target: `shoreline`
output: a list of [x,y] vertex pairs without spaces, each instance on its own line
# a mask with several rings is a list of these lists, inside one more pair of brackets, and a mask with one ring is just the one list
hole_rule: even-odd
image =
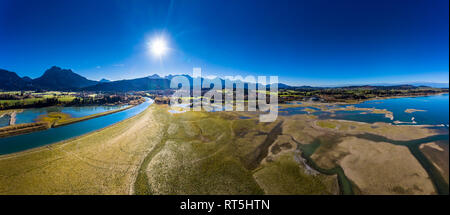
[[315,104],[332,105],[344,105],[359,104],[367,101],[380,100],[390,99],[405,98],[409,98],[424,97],[442,95],[449,94],[450,92],[441,92],[437,93],[428,94],[420,95],[412,95],[398,96],[378,97],[371,98],[358,100],[348,101],[350,102],[338,101],[334,102],[330,101],[316,102],[305,101],[297,100],[288,101],[278,104],[283,104],[290,105],[288,104],[296,105],[296,104],[292,102],[310,103]]
[[4,138],[9,137],[30,133],[38,131],[46,130],[50,128],[49,124],[44,122],[37,122],[35,123],[26,123],[15,125],[6,126],[1,128],[0,129],[0,138]]
[[85,136],[94,134],[95,133],[102,131],[108,128],[132,119],[142,114],[146,111],[152,106],[150,104],[148,107],[139,113],[133,116],[123,120],[117,122],[102,128],[95,130],[89,132],[81,135],[70,138],[57,142],[32,148],[26,150],[5,154],[0,154],[0,160],[6,159],[8,158],[15,157],[31,153],[34,153],[42,151],[51,149],[51,147],[59,146],[71,141],[76,140]]
[[70,118],[66,120],[68,121],[62,122],[61,123],[55,122],[52,126],[52,128],[54,128],[72,124],[88,120],[104,116],[116,113],[127,110],[133,107],[135,107],[138,105],[130,105],[130,106],[123,108],[115,110],[108,111],[100,113],[90,115],[82,117],[76,118]]
[[[114,110],[108,111],[103,112],[82,117],[72,118],[67,119],[59,124],[58,121],[54,122],[48,122],[40,120],[30,123],[25,123],[0,127],[0,129],[5,129],[12,128],[14,131],[13,127],[23,125],[23,126],[37,124],[47,123],[48,125],[46,129],[30,130],[23,131],[18,133],[14,133],[12,130],[13,134],[9,135],[4,135],[0,137],[1,138],[11,137],[19,135],[32,133],[36,131],[40,131],[55,128],[72,124],[92,119],[116,113],[127,110],[136,106],[143,103],[142,101],[141,103],[130,105],[126,107]],[[25,110],[23,109],[11,109],[11,111],[15,112],[15,110]]]
[[404,98],[411,98],[422,97],[435,96],[440,95],[449,94],[449,92],[441,92],[439,93],[430,94],[420,95],[416,95],[398,96],[380,97],[373,98],[367,99],[357,103],[358,104],[359,104],[366,101],[377,100],[391,99]]
[[448,94],[450,93],[448,92],[442,92],[438,93],[429,94],[421,95],[413,95],[397,96],[379,97],[372,98],[361,100],[359,100],[355,103],[347,103],[343,102],[343,104],[358,104],[362,103],[366,101],[380,100],[389,99],[407,98],[425,97],[432,96],[434,96]]

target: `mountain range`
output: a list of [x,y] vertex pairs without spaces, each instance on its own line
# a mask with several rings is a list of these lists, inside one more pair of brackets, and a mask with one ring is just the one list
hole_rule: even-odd
[[161,77],[155,74],[147,77],[127,80],[111,81],[104,79],[98,81],[90,80],[76,73],[69,69],[64,69],[54,66],[45,71],[43,75],[35,79],[32,79],[26,76],[22,78],[17,75],[16,73],[2,69],[0,69],[0,90],[6,91],[23,90],[48,90],[71,91],[115,91],[120,92],[133,91],[160,90],[169,89],[170,85],[170,79]]
[[20,78],[16,73],[1,69],[0,70],[0,89],[7,91],[22,89],[28,89],[30,82],[29,78],[25,77],[24,78]]
[[[0,69],[0,90],[6,91],[23,90],[48,90],[71,91],[101,91],[120,92],[135,91],[158,90],[170,89],[170,80],[178,75],[170,75],[162,77],[156,74],[146,77],[126,80],[112,81],[104,79],[98,81],[90,80],[76,73],[69,69],[64,69],[54,66],[45,71],[43,75],[35,79],[32,79],[28,77],[19,77],[16,73],[6,70]],[[448,83],[423,83],[415,82],[395,85],[391,84],[382,84],[358,86],[345,86],[348,88],[372,88],[375,86],[382,88],[390,87],[409,88],[424,86],[442,88],[448,88]],[[304,89],[310,90],[328,88],[336,88],[334,87],[321,87],[299,86],[290,86],[279,82],[278,87],[280,89]],[[188,75],[181,75],[187,77],[192,85],[195,78]],[[245,82],[244,87],[246,88],[251,84]],[[221,83],[224,84],[224,80],[220,79]],[[337,88],[343,88],[344,86]]]
[[47,70],[46,70],[42,76],[31,81],[34,86],[40,89],[51,90],[74,90],[95,85],[99,82],[90,80],[80,75],[75,73],[69,69],[62,69],[58,67],[54,66]]

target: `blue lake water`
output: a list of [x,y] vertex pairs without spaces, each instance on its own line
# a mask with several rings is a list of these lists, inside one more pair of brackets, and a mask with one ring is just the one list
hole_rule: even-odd
[[[312,113],[322,119],[339,119],[357,121],[370,123],[379,122],[394,123],[394,121],[406,122],[400,124],[412,124],[412,117],[414,117],[415,124],[424,125],[444,125],[448,128],[449,120],[449,94],[443,94],[439,95],[416,97],[392,98],[388,99],[374,100],[367,101],[354,105],[355,107],[364,108],[386,109],[392,112],[394,116],[393,120],[386,118],[384,114],[373,114],[368,111],[335,111],[334,113],[319,111]],[[279,109],[286,112],[280,112],[280,115],[307,114],[304,107],[287,107],[289,108]],[[406,113],[405,109],[412,109],[425,110],[422,112]],[[334,108],[344,107],[348,105],[337,105]],[[333,107],[329,106],[331,110]]]
[[[417,124],[423,124],[438,125],[443,124],[448,126],[449,122],[449,94],[444,94],[440,95],[436,95],[419,97],[393,98],[391,99],[375,100],[367,101],[354,106],[364,108],[369,108],[386,109],[394,113],[394,121],[397,120],[404,122],[411,122],[411,118],[414,117]],[[405,113],[405,109],[415,109],[424,110],[424,112]]]
[[58,142],[64,140],[82,135],[108,126],[138,114],[144,110],[154,102],[150,99],[146,99],[146,102],[126,110],[108,115],[84,121],[68,125],[37,132],[4,138],[0,138],[0,154],[6,154],[25,150]]
[[10,119],[9,116],[3,116],[5,117],[0,117],[0,127],[8,126],[9,124]]
[[337,119],[355,121],[370,123],[381,122],[391,123],[394,121],[387,118],[386,118],[384,114],[370,114],[369,112],[365,111],[335,111],[334,113],[324,112],[317,112],[313,114],[319,116],[320,119]]
[[[117,105],[113,106],[85,106],[75,107],[77,106],[69,107],[64,107],[56,106],[40,108],[35,108],[25,109],[21,112],[16,114],[16,124],[29,123],[33,122],[41,115],[45,115],[51,112],[60,112],[69,114],[73,117],[77,118],[108,111],[117,109],[125,107],[125,105]],[[9,125],[9,116],[4,116],[0,118],[0,127],[7,126]]]

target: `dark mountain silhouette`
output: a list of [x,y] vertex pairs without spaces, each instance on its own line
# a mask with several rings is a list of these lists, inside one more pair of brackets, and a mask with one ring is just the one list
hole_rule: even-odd
[[5,90],[14,90],[27,89],[28,87],[27,82],[25,81],[16,74],[16,73],[1,69],[0,70],[0,89]]
[[98,83],[98,82],[90,80],[84,77],[73,72],[69,69],[62,69],[58,67],[54,66],[53,67],[45,71],[45,73],[40,77],[33,80],[33,85],[37,88],[48,90],[74,90],[85,87],[92,86]]
[[161,77],[159,75],[155,74],[154,75],[148,76],[148,78],[153,79],[161,79]]
[[292,87],[286,84],[280,83],[278,85],[278,89],[288,89]]
[[34,80],[30,78],[31,77],[25,76],[21,78],[23,79],[21,80],[23,80],[28,83],[30,83]]
[[325,87],[315,87],[309,86],[303,85],[305,86],[299,86],[291,87],[288,89],[303,90],[318,90],[327,88]]
[[104,78],[99,81],[101,83],[108,83],[112,81],[109,80]]
[[449,83],[440,83],[424,82],[416,82],[412,83],[408,83],[415,86],[424,86],[438,88],[449,88]]
[[80,90],[89,91],[121,92],[134,91],[158,90],[169,89],[170,85],[170,80],[166,79],[154,79],[146,77],[147,78],[141,78],[128,80],[124,80],[116,81],[105,83],[99,83],[93,86],[85,87]]

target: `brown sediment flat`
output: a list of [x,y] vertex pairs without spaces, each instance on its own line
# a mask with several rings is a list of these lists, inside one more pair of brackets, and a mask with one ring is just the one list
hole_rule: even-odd
[[286,117],[279,116],[279,118],[283,119],[282,134],[288,135],[292,136],[293,139],[301,144],[311,144],[316,137],[324,135],[330,132],[324,129],[316,129],[313,125],[316,120],[308,115],[300,114]]
[[436,194],[433,185],[426,172],[417,160],[416,160],[407,147],[395,145],[383,142],[373,142],[365,139],[361,139],[354,137],[346,137],[338,144],[337,149],[346,155],[337,157],[329,153],[323,153],[318,157],[330,157],[327,159],[336,159],[336,161],[343,169],[347,177],[361,190],[362,194]]
[[312,143],[315,138],[329,134],[354,135],[368,133],[382,136],[394,140],[405,141],[423,138],[439,134],[439,131],[432,129],[428,129],[429,125],[394,125],[387,123],[369,123],[341,120],[335,120],[331,119],[327,120],[319,120],[312,118],[305,114],[301,114],[297,115],[293,115],[288,117],[280,116],[278,118],[283,120],[283,129],[282,133],[292,136],[296,141],[302,144],[307,144]]
[[420,126],[402,125],[394,125],[386,123],[369,123],[340,120],[321,120],[309,119],[304,116],[294,115],[284,118],[283,134],[292,136],[298,143],[303,144],[313,143],[317,138],[330,136],[334,139],[320,143],[320,145],[311,156],[317,165],[323,168],[328,169],[341,166],[349,179],[355,182],[357,187],[361,187],[362,193],[371,194],[434,194],[435,192],[433,185],[426,172],[420,164],[405,146],[397,146],[390,143],[380,143],[358,138],[351,136],[368,133],[383,136],[389,139],[404,141],[419,139],[439,134],[439,130],[429,129],[427,125]]
[[[329,124],[335,124],[338,128],[338,132],[344,134],[356,134],[369,133],[382,136],[394,140],[405,141],[423,138],[439,134],[439,131],[427,128],[431,125],[391,125],[393,124],[379,122],[370,124],[371,123],[358,122],[343,120],[320,120]],[[323,127],[322,127],[322,129],[328,129]]]
[[425,112],[426,110],[412,109],[407,109],[403,112],[407,113],[420,112]]
[[440,172],[442,176],[443,176],[447,183],[449,183],[449,148],[448,144],[445,143],[440,141],[441,142],[435,142],[425,143],[421,145],[420,144],[420,149],[425,155],[433,164]]
[[446,151],[445,147],[448,151],[448,146],[447,147],[445,145],[441,145],[435,142],[431,142],[429,143],[425,143],[421,145],[420,144],[420,149],[422,149],[426,147],[429,147],[438,151],[444,152],[445,151]]

